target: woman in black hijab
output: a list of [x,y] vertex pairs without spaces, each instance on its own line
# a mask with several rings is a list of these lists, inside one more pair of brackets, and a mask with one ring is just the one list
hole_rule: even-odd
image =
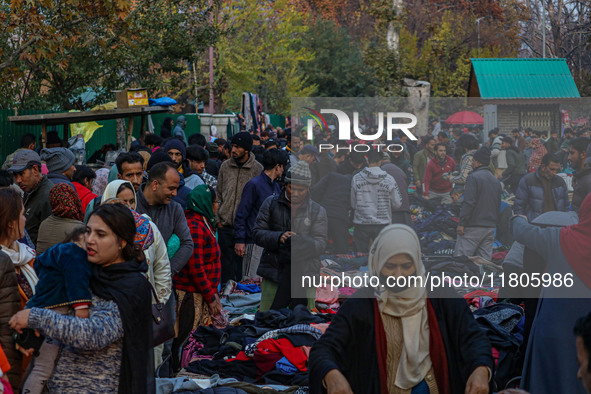
[[166,117],[168,118],[165,118],[160,131],[160,134],[163,139],[170,138],[172,137],[172,129],[174,121],[171,117]]

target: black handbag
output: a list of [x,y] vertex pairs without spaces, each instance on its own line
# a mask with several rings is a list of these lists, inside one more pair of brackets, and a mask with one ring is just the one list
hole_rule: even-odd
[[175,337],[175,325],[174,302],[172,294],[167,303],[160,302],[156,292],[151,283],[150,286],[155,299],[157,303],[152,305],[153,327],[153,347],[157,346]]

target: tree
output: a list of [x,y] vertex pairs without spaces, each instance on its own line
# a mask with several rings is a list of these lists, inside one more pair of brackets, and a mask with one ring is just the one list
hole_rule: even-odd
[[209,23],[209,9],[203,0],[154,0],[99,2],[83,0],[41,0],[27,1],[13,0],[11,5],[5,4],[0,10],[0,20],[5,20],[9,27],[1,33],[4,39],[0,46],[0,92],[4,93],[0,99],[0,107],[54,108],[68,109],[76,106],[76,97],[83,91],[93,87],[98,102],[111,101],[114,97],[111,90],[134,86],[146,87],[152,93],[178,91],[179,87],[193,83],[186,66],[205,48],[217,38],[218,30]]
[[303,97],[312,95],[316,88],[308,82],[300,67],[301,64],[312,60],[315,55],[301,42],[307,29],[303,13],[289,8],[287,0],[265,1],[250,0],[228,1],[223,3],[220,16],[227,19],[221,27],[229,32],[217,43],[216,88],[217,92],[222,98],[223,105],[234,110],[239,110],[242,91],[260,94],[263,105],[263,111],[273,113],[285,114],[290,111],[291,97]]
[[309,30],[305,33],[303,43],[307,48],[315,53],[315,59],[302,64],[302,69],[309,82],[317,86],[316,96],[333,97],[346,97],[369,96],[374,95],[376,89],[373,70],[364,64],[362,54],[358,45],[347,33],[344,27],[339,26],[331,20],[316,19]]
[[[378,0],[372,5],[371,12],[376,18],[376,35],[365,53],[365,61],[375,68],[381,88],[379,93],[389,95],[404,94],[402,87],[402,78],[430,81],[432,96],[466,96],[470,68],[469,57],[511,57],[516,55],[519,44],[519,23],[523,18],[522,9],[516,0],[444,1],[426,0],[406,1],[401,12],[394,11],[392,0]],[[397,50],[389,50],[386,33],[393,25],[398,31],[400,44]],[[478,40],[478,25],[475,21],[480,18],[480,40]]]
[[522,36],[523,48],[521,55],[525,57],[540,57],[545,56],[551,58],[565,58],[570,68],[581,93],[586,94],[591,92],[591,86],[589,82],[591,78],[591,55],[588,50],[590,36],[591,22],[589,16],[591,12],[591,5],[588,1],[574,0],[522,0],[528,11],[529,18],[523,25],[523,32]]

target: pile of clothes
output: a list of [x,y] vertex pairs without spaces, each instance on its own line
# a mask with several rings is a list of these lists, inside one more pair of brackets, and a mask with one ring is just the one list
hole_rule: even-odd
[[327,314],[314,315],[301,304],[292,310],[287,309],[258,312],[254,315],[254,319],[243,318],[237,324],[221,330],[214,327],[199,326],[191,335],[183,348],[181,359],[181,375],[193,378],[208,378],[217,374],[222,379],[232,378],[252,384],[271,384],[291,386],[308,386],[308,374],[307,363],[310,349],[313,344],[326,330],[333,315]]
[[261,297],[261,278],[255,279],[246,279],[238,283],[232,280],[228,281],[221,295],[221,301],[224,311],[231,317],[229,318],[246,314],[254,314],[259,308]]

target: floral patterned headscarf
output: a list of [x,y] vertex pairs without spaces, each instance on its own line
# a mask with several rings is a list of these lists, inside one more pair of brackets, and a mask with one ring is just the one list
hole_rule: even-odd
[[74,188],[70,185],[66,183],[58,183],[50,189],[49,200],[53,215],[57,217],[73,219],[83,221],[84,217],[80,199]]
[[[147,250],[154,242],[154,235],[153,230],[151,226],[150,220],[146,217],[141,215],[134,210],[129,208],[134,218],[136,226],[136,231],[135,238],[134,242],[142,247],[142,250]],[[101,204],[115,204],[119,203],[127,207],[123,200],[116,198],[111,198]]]
[[97,175],[93,183],[92,189],[93,193],[97,195],[98,196],[102,195],[107,185],[108,181],[109,169],[105,168],[101,168],[96,171],[96,175]]

